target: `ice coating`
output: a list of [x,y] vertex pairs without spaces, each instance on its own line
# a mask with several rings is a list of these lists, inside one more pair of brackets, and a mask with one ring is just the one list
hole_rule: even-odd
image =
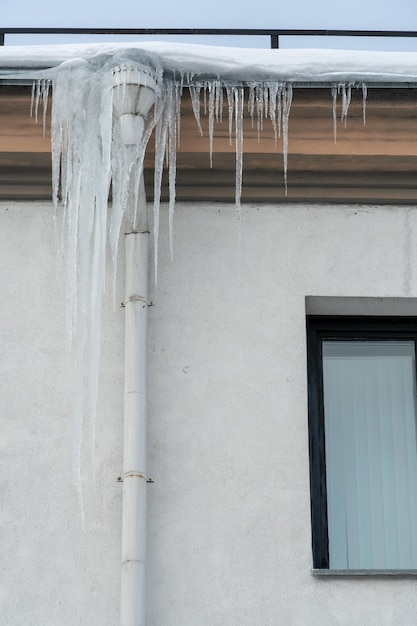
[[[196,122],[196,133],[203,134],[201,115],[208,115],[208,162],[212,165],[215,124],[223,120],[223,106],[227,112],[230,143],[235,145],[236,163],[235,201],[237,215],[240,220],[244,149],[244,116],[249,115],[261,138],[265,118],[271,119],[276,145],[282,136],[284,192],[288,187],[288,148],[289,122],[294,82],[306,80],[310,82],[331,81],[334,134],[336,142],[337,102],[341,97],[341,120],[346,125],[352,88],[362,88],[363,120],[365,124],[367,82],[394,80],[405,81],[417,80],[417,55],[410,53],[389,54],[389,60],[384,53],[343,53],[330,51],[249,51],[174,44],[147,44],[112,47],[105,44],[97,46],[32,47],[0,50],[0,76],[34,77],[31,110],[36,117],[40,108],[45,125],[49,88],[53,84],[52,139],[52,164],[53,196],[57,228],[65,240],[67,287],[67,335],[74,357],[73,431],[73,479],[78,494],[82,519],[84,523],[80,460],[83,438],[88,439],[94,469],[96,408],[98,391],[100,349],[101,307],[104,292],[107,242],[111,251],[116,277],[116,262],[122,224],[128,230],[136,230],[139,217],[136,212],[141,183],[145,149],[153,130],[155,139],[154,190],[154,218],[155,282],[157,277],[161,185],[164,160],[168,160],[169,202],[169,238],[172,256],[175,197],[176,153],[180,140],[180,122],[181,100],[184,89],[188,89]],[[115,99],[123,104],[129,99],[129,89],[119,82],[114,88],[114,74],[139,66],[156,81],[155,104],[144,121],[143,132],[136,142],[127,144],[122,140],[120,113],[115,106]],[[89,416],[87,436],[83,418],[86,412]],[[110,185],[112,189],[112,204],[108,206]]]

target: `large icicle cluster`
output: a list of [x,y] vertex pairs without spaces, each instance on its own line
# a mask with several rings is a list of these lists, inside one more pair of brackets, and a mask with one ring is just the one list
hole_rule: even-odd
[[[95,425],[99,371],[101,323],[101,308],[105,285],[106,251],[108,241],[115,264],[121,226],[126,209],[130,210],[130,228],[135,228],[136,217],[132,209],[138,196],[145,148],[165,101],[160,91],[156,95],[156,104],[144,121],[143,130],[135,143],[125,144],[122,140],[120,129],[120,118],[114,114],[114,90],[118,91],[119,101],[127,100],[131,95],[123,84],[115,87],[114,73],[123,71],[126,66],[126,58],[98,59],[95,64],[79,61],[68,62],[59,68],[53,77],[52,140],[52,164],[53,196],[57,228],[65,244],[67,293],[67,336],[74,355],[73,436],[73,478],[78,493],[82,515],[84,510],[81,482],[81,456],[84,413],[89,415],[89,438],[94,473]],[[160,82],[161,70],[152,59],[148,59],[142,76],[151,71],[153,80]],[[107,207],[111,185],[113,202]],[[38,87],[35,92],[45,93],[45,89]],[[129,59],[129,65],[139,66]]]
[[[134,231],[143,217],[136,214],[146,146],[154,130],[155,140],[154,193],[154,225],[155,281],[158,261],[159,218],[162,177],[165,161],[167,162],[169,185],[169,237],[172,255],[177,146],[180,140],[180,117],[182,93],[188,88],[198,131],[203,135],[201,103],[208,118],[208,149],[210,166],[212,162],[215,123],[223,121],[224,109],[227,113],[230,144],[234,142],[236,155],[236,178],[235,201],[238,219],[240,215],[243,165],[244,117],[248,116],[257,127],[259,137],[263,129],[264,120],[270,118],[276,142],[282,137],[284,186],[287,192],[288,126],[292,97],[292,83],[264,80],[245,82],[200,77],[190,74],[173,73],[165,75],[157,57],[151,54],[131,50],[114,55],[100,55],[89,61],[79,60],[68,61],[52,71],[52,76],[34,82],[31,107],[37,117],[39,105],[43,102],[43,119],[45,124],[50,79],[53,83],[52,136],[52,176],[56,226],[61,242],[65,242],[67,293],[67,336],[74,355],[73,446],[73,475],[83,517],[83,502],[80,467],[83,432],[83,415],[89,414],[89,439],[94,472],[95,420],[98,390],[100,347],[101,307],[105,285],[106,251],[108,244],[115,269],[121,228]],[[148,77],[154,91],[155,103],[146,116],[140,133],[135,141],[124,142],[120,121],[120,105],[136,106],[130,101],[138,93],[120,80],[124,72],[132,76]],[[339,83],[332,87],[335,141],[337,95],[342,94],[342,121],[346,121],[353,83]],[[365,122],[366,85],[362,85],[364,113]],[[108,203],[110,189],[113,201]]]

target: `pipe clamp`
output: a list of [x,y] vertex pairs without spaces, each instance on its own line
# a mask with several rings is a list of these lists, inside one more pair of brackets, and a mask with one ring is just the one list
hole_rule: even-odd
[[143,302],[148,306],[152,306],[153,303],[142,296],[138,295],[132,295],[127,298],[124,304],[126,305],[128,302],[133,301],[138,301]]
[[148,483],[153,483],[154,481],[153,477],[148,477],[144,474],[140,472],[132,471],[131,471],[124,473],[123,476],[118,478],[118,482],[123,482],[125,478],[130,477],[137,477],[142,478]]

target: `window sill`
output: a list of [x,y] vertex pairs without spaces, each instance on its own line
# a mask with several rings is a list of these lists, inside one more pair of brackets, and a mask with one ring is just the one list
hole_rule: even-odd
[[417,569],[391,570],[368,570],[366,569],[352,570],[312,569],[311,571],[314,576],[335,577],[370,577],[387,577],[404,578],[417,577]]

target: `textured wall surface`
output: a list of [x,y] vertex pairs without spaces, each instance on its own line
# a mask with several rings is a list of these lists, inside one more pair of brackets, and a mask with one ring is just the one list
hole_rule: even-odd
[[[315,578],[311,573],[305,326],[305,296],[388,298],[417,298],[417,210],[397,207],[272,205],[243,207],[241,244],[234,208],[218,204],[178,205],[175,220],[174,262],[170,262],[165,223],[162,227],[158,286],[151,289],[155,306],[149,309],[149,473],[156,481],[149,487],[148,544],[148,626],[319,626],[415,625],[417,580]],[[89,454],[88,427],[82,458],[87,531],[81,529],[76,493],[71,483],[71,368],[65,341],[65,294],[61,279],[57,277],[51,207],[36,203],[0,204],[0,242],[1,335],[0,386],[1,435],[0,439],[1,605],[2,625],[114,625],[118,624],[121,487],[115,480],[121,472],[123,363],[123,309],[113,310],[110,294],[105,307],[100,404],[97,419],[97,473],[94,487]],[[382,301],[367,303],[377,313]]]
[[90,458],[88,435],[84,441],[82,460],[86,523],[86,531],[82,531],[76,492],[72,484],[72,372],[65,331],[65,271],[57,275],[57,259],[51,207],[36,203],[16,204],[1,203],[0,208],[0,291],[1,295],[0,316],[0,422],[1,426],[0,447],[0,520],[1,528],[0,555],[1,570],[0,623],[15,626],[113,625],[118,623],[120,583],[120,515],[121,485],[116,482],[121,470],[123,349],[123,310],[106,306],[104,327],[101,392],[97,418],[96,479],[95,488]]

